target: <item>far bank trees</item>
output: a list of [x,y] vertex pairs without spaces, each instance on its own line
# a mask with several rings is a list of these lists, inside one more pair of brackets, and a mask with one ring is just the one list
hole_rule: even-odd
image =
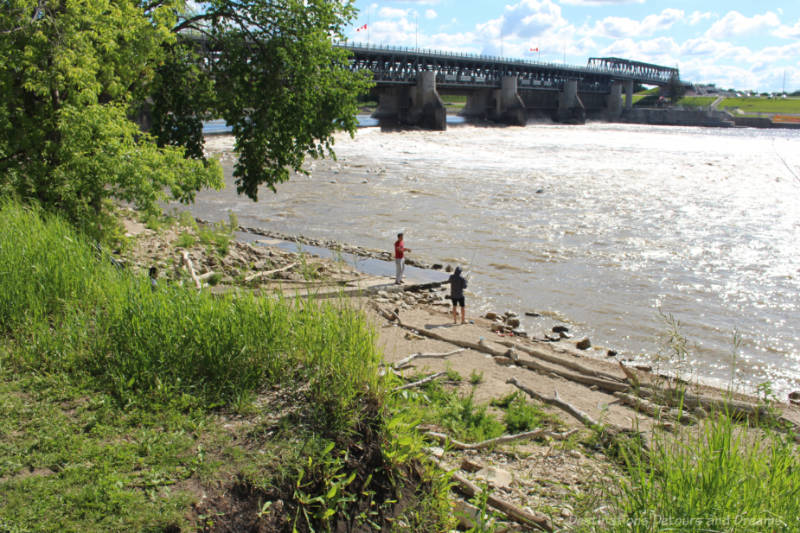
[[[354,131],[357,95],[369,85],[364,76],[348,71],[346,51],[332,46],[355,13],[351,1],[307,0],[263,0],[192,3],[193,12],[183,0],[5,0],[0,17],[0,194],[12,194],[64,213],[73,223],[99,235],[113,199],[131,202],[144,210],[158,211],[158,202],[168,197],[189,203],[200,188],[223,186],[220,165],[203,157],[202,121],[215,116],[232,124],[240,157],[235,172],[238,191],[256,200],[261,184],[272,188],[302,166],[305,156],[321,156],[331,151],[335,130]],[[131,118],[143,109],[149,109],[154,121],[150,133],[143,133]]]

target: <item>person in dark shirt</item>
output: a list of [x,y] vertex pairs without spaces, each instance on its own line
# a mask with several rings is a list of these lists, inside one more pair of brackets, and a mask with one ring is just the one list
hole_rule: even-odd
[[462,272],[461,267],[456,267],[454,273],[449,277],[447,282],[450,284],[450,297],[453,306],[452,311],[454,323],[458,324],[457,317],[457,305],[460,305],[461,309],[461,323],[465,324],[465,299],[463,291],[467,288],[467,281],[461,274]]

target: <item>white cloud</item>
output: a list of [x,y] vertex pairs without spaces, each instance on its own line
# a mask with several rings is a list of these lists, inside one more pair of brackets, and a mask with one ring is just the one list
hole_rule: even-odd
[[693,26],[698,24],[703,21],[712,19],[714,15],[710,12],[706,12],[694,11],[689,17],[689,24]]
[[629,4],[634,3],[640,4],[645,3],[646,0],[560,0],[560,3],[568,5],[594,6],[607,5]]
[[425,12],[425,18],[431,20],[437,18],[438,15],[436,11],[432,9],[427,9]]
[[514,5],[507,5],[503,14],[499,19],[491,20],[484,24],[478,26],[478,30],[494,36],[502,35],[505,39],[517,37],[524,38],[534,37],[567,25],[567,21],[562,16],[560,7],[551,0],[524,0]]
[[800,19],[792,26],[782,25],[773,32],[775,36],[787,39],[800,39]]
[[769,11],[763,14],[747,17],[736,11],[731,11],[722,18],[714,23],[705,34],[709,37],[716,39],[728,39],[762,32],[780,27],[780,18],[774,13]]
[[659,14],[650,15],[639,21],[633,19],[621,17],[608,17],[596,23],[593,29],[589,30],[594,35],[616,39],[628,37],[650,36],[660,31],[664,31],[668,29],[678,22],[685,19],[685,13],[681,10],[668,8],[664,10]]
[[399,19],[404,18],[409,16],[410,10],[406,9],[400,9],[388,7],[384,7],[379,10],[378,15],[379,17],[391,19]]

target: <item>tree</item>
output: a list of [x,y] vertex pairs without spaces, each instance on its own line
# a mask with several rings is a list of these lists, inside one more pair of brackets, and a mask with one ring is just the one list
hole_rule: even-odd
[[[188,202],[201,187],[222,187],[220,164],[203,158],[201,121],[217,115],[232,124],[241,156],[235,170],[239,190],[256,200],[258,186],[288,179],[290,169],[301,170],[305,155],[319,156],[330,152],[336,128],[354,132],[357,93],[368,85],[364,77],[348,71],[345,52],[331,45],[354,12],[350,1],[292,0],[215,1],[199,4],[203,11],[188,14],[184,0],[157,0],[139,3],[133,0],[0,0],[0,95],[0,193],[12,194],[64,213],[73,223],[99,234],[114,200],[128,201],[145,210],[156,211],[160,201],[168,197]],[[143,133],[130,118],[148,106],[154,119],[151,133]]]
[[320,156],[332,153],[333,133],[337,130],[356,131],[357,97],[369,88],[368,73],[351,73],[348,63],[348,51],[331,45],[332,39],[343,37],[342,31],[356,13],[351,1],[329,0],[216,0],[201,5],[200,11],[184,15],[173,30],[178,39],[169,51],[169,59],[158,72],[154,116],[170,118],[154,123],[154,132],[162,144],[177,144],[192,147],[196,156],[203,115],[197,110],[206,109],[206,114],[224,118],[233,129],[239,158],[234,171],[238,190],[256,201],[259,186],[265,184],[275,191],[275,184],[288,179],[290,170],[301,171],[305,155]]

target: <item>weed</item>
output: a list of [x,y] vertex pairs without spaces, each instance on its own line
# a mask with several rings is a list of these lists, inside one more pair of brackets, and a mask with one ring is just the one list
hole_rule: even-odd
[[471,373],[469,378],[470,384],[474,385],[478,385],[483,382],[484,376],[483,372],[476,369],[473,369]]
[[552,425],[559,425],[557,418],[530,404],[522,394],[517,394],[515,398],[509,403],[503,420],[509,433],[518,433],[531,430],[535,428],[540,427],[545,423]]
[[176,241],[176,246],[182,248],[191,248],[197,242],[197,238],[192,234],[188,232],[182,232],[178,237]]

